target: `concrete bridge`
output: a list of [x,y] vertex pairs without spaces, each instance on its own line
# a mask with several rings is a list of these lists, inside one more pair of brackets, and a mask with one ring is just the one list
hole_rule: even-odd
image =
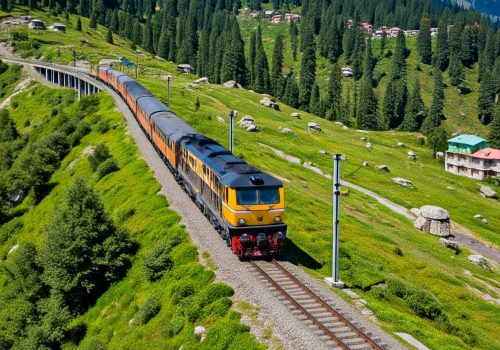
[[43,63],[34,61],[16,59],[12,58],[0,58],[4,61],[31,67],[45,79],[51,83],[64,88],[74,88],[77,92],[79,101],[82,97],[97,93],[104,89],[103,85],[97,81],[93,75],[82,69],[47,63]]

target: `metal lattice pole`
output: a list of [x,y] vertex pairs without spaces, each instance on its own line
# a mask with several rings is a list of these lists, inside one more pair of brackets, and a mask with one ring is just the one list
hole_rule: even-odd
[[333,186],[334,203],[333,204],[333,233],[332,256],[332,276],[334,282],[339,282],[339,226],[340,204],[340,168],[341,154],[334,154],[333,157],[334,163]]
[[237,115],[238,112],[236,110],[232,110],[230,113],[229,129],[229,149],[231,153],[233,153],[234,137],[234,119]]

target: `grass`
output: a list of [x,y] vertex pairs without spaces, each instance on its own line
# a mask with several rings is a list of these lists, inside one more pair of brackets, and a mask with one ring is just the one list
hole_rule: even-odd
[[[342,164],[342,178],[367,188],[407,208],[430,204],[439,205],[450,211],[452,219],[473,232],[476,237],[498,247],[500,243],[498,232],[500,221],[498,201],[482,198],[477,190],[478,182],[446,173],[442,164],[434,160],[430,150],[418,142],[418,133],[382,132],[361,133],[354,130],[342,130],[339,126],[306,113],[301,113],[301,121],[288,116],[294,109],[281,104],[281,113],[258,104],[261,95],[242,90],[228,90],[216,85],[204,85],[194,88],[187,85],[197,77],[177,73],[174,64],[151,59],[148,55],[140,54],[140,81],[165,102],[166,98],[165,82],[160,77],[168,73],[173,75],[172,108],[195,129],[226,145],[228,137],[227,115],[231,109],[238,109],[240,117],[248,113],[256,119],[261,132],[253,134],[236,129],[235,152],[253,165],[289,180],[285,185],[287,198],[287,219],[291,246],[289,259],[301,264],[312,274],[320,278],[330,273],[331,225],[331,182],[299,165],[288,163],[258,143],[263,143],[316,164],[325,172],[332,172],[332,159],[317,151],[340,152],[348,157]],[[423,234],[414,229],[411,222],[356,191],[350,190],[348,195],[342,197],[341,232],[341,278],[367,300],[383,328],[391,332],[400,331],[410,333],[429,347],[451,349],[476,348],[500,348],[500,338],[497,331],[500,325],[500,308],[468,290],[467,285],[498,298],[498,271],[488,272],[467,262],[468,249],[457,255],[440,245],[435,237]],[[67,35],[38,31],[32,35],[45,42],[40,48],[40,54],[56,62],[68,63],[73,45],[84,35],[91,43],[92,47],[76,45],[76,49],[94,64],[103,58],[127,57],[135,61],[127,42],[117,38],[118,46],[104,43],[104,28],[87,32],[88,21],[83,19],[85,33],[81,34],[69,28]],[[449,319],[449,325],[417,316],[412,308],[402,299],[389,292],[383,293],[371,286],[392,278],[399,278],[415,288],[431,292],[438,300]],[[449,129],[476,130],[484,135],[485,129],[476,123],[474,95],[461,96],[447,87],[446,124]],[[429,67],[424,66],[421,73],[416,71],[416,56],[413,51],[409,58],[410,75],[419,73],[425,101],[428,105],[432,87]],[[100,326],[110,334],[112,326],[103,326],[107,322],[126,322],[121,302],[109,312],[120,317],[98,321]],[[287,28],[281,25],[263,27],[266,51],[272,47],[270,35]],[[393,183],[391,177],[403,177],[412,181],[416,189],[407,189]],[[318,122],[324,131],[312,134],[306,131],[307,122]],[[414,162],[407,158],[407,150],[414,150],[419,158]],[[386,163],[391,173],[381,172],[373,166]],[[281,135],[279,127],[292,128],[294,135]],[[472,216],[481,213],[490,222],[485,225]],[[374,147],[369,152],[360,137],[367,137]],[[319,61],[320,74],[328,71],[328,63]],[[476,72],[468,71],[468,84],[474,84]],[[389,64],[389,60],[382,60],[377,69],[384,70]],[[198,97],[202,107],[195,112],[194,103]],[[244,33],[254,24],[242,23]],[[404,142],[408,148],[396,148],[397,142]],[[152,291],[140,290],[141,299]],[[124,150],[112,149],[117,158]],[[458,118],[459,111],[465,111],[466,118]],[[494,287],[489,293],[482,282]],[[369,161],[370,167],[361,167],[362,161]],[[378,96],[382,98],[384,79]],[[217,119],[218,115],[226,120],[224,124]],[[287,53],[287,65],[291,67],[290,57]],[[466,275],[464,271],[471,271],[474,277]],[[397,254],[397,246],[403,253]],[[132,303],[123,299],[125,305]],[[395,44],[389,41],[388,48]]]
[[[167,201],[156,193],[161,189],[148,166],[140,157],[133,139],[127,135],[126,124],[121,114],[115,111],[114,100],[109,96],[101,93],[99,109],[92,115],[86,116],[86,121],[93,126],[93,131],[82,139],[80,144],[74,147],[51,178],[52,190],[37,206],[31,206],[26,199],[16,210],[19,215],[15,220],[19,223],[0,246],[0,254],[4,260],[8,251],[14,244],[32,241],[38,245],[44,240],[44,228],[51,219],[66,190],[72,184],[74,177],[82,177],[93,185],[103,200],[106,210],[116,222],[125,227],[140,247],[125,278],[111,286],[86,313],[76,318],[69,328],[69,332],[82,335],[66,343],[67,348],[79,343],[82,348],[96,348],[99,343],[110,349],[131,349],[140,348],[147,344],[147,348],[195,348],[201,344],[192,332],[196,325],[204,325],[208,331],[206,342],[216,345],[222,343],[232,346],[242,343],[251,350],[262,348],[249,333],[247,328],[239,324],[240,315],[231,310],[232,289],[219,283],[213,283],[214,273],[205,269],[198,261],[197,249],[188,240],[188,236],[183,226],[179,225],[180,217],[170,209]],[[60,109],[58,115],[75,111],[75,92],[62,89],[51,89],[37,84],[33,88],[14,97],[13,101],[19,102],[18,107],[10,112],[22,134],[29,133],[32,140],[40,138],[57,128],[57,117],[51,117],[52,108]],[[177,242],[169,255],[173,263],[170,269],[159,280],[149,282],[144,269],[144,260],[156,247],[171,242]],[[99,143],[105,143],[121,169],[100,179],[94,175],[84,151]],[[183,285],[189,286],[190,293],[182,296],[174,302],[174,292]],[[106,120],[111,127],[105,134],[97,131],[97,121]],[[226,334],[223,327],[235,328],[235,333]],[[0,273],[0,283],[4,282],[7,275]],[[0,228],[1,232],[9,227],[10,223]]]

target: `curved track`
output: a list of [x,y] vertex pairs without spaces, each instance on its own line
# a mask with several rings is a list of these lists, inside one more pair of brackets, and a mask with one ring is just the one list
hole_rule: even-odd
[[278,298],[287,304],[295,315],[315,328],[318,335],[329,344],[339,349],[354,349],[359,350],[370,349],[381,350],[382,348],[372,339],[335,310],[310,289],[301,282],[290,272],[285,267],[275,260],[270,262],[256,261],[249,262],[258,274],[260,274],[264,281],[279,294]]

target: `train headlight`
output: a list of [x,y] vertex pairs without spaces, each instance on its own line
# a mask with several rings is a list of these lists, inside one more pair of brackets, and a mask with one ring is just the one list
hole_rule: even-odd
[[246,219],[244,218],[239,218],[238,223],[241,225],[245,225],[246,223]]
[[281,216],[275,216],[274,221],[276,223],[280,223],[282,221]]

